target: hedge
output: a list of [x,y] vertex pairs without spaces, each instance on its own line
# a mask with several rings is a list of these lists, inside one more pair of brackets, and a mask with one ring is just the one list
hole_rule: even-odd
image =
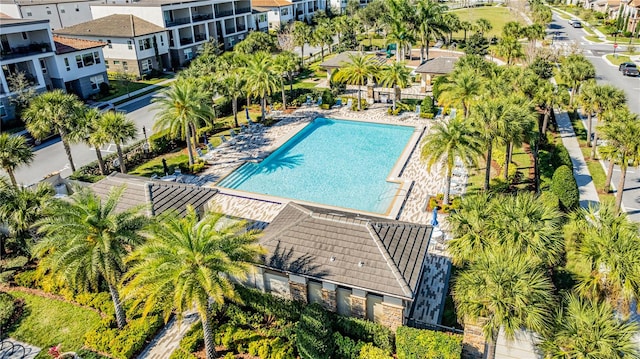
[[462,351],[462,336],[453,334],[449,334],[435,331],[416,329],[402,326],[398,328],[396,333],[397,355],[398,359],[421,359],[425,358],[442,359],[460,359]]
[[164,323],[160,316],[151,315],[130,320],[125,327],[121,330],[111,327],[112,321],[103,321],[102,325],[85,335],[85,346],[90,349],[99,352],[107,353],[114,358],[121,359],[126,359],[133,358],[144,346],[149,339],[161,328]]
[[335,344],[335,350],[334,355],[336,358],[347,359],[359,359],[361,350],[365,344],[361,341],[356,341],[348,337],[343,336],[338,332],[333,332],[333,340]]
[[559,199],[562,209],[569,211],[579,207],[579,191],[578,186],[572,171],[568,166],[563,165],[556,169],[553,175],[550,189]]
[[362,319],[339,316],[335,316],[334,325],[336,331],[355,340],[367,343],[372,343],[377,347],[382,349],[389,353],[394,352],[394,336],[390,329],[380,324]]
[[388,359],[386,358],[392,359],[393,357],[388,354],[385,350],[378,348],[374,346],[370,343],[364,345],[361,350],[359,354],[358,359]]
[[0,332],[2,332],[8,328],[13,322],[17,320],[21,313],[24,302],[20,300],[16,300],[13,296],[8,293],[4,292],[0,292]]
[[305,308],[296,327],[296,345],[299,356],[303,359],[327,359],[331,358],[334,351],[334,344],[332,336],[332,332],[331,319],[327,312],[318,304],[314,303]]

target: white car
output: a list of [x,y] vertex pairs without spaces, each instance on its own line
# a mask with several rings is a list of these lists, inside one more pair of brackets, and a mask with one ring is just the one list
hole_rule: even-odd
[[100,103],[96,103],[91,106],[97,109],[102,113],[104,113],[110,111],[115,111],[115,107],[113,103],[107,102],[104,102]]
[[568,25],[574,26],[575,23],[580,23],[580,20],[578,19],[573,18],[575,19],[570,19],[568,23],[570,24]]

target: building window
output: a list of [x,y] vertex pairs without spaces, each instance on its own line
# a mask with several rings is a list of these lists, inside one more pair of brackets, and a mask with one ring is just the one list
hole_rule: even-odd
[[130,40],[127,41],[128,47],[128,49],[131,50],[133,48],[132,43],[132,41]]
[[112,48],[112,44],[111,40],[107,40],[108,48],[112,49],[110,48]]
[[71,70],[70,66],[69,59],[65,57],[64,59],[64,63],[66,68],[66,71],[70,71]]
[[93,52],[93,55],[95,63],[97,64],[101,63],[101,61],[100,57],[99,52]]
[[76,63],[78,68],[80,68],[84,67],[83,64],[82,57],[80,55],[76,55],[75,60],[76,58]]
[[29,39],[28,38],[28,36],[26,32],[22,32],[21,35],[22,33],[22,38],[25,40]]
[[122,63],[123,69],[124,71],[128,71],[128,65],[126,61],[123,61]]
[[286,8],[283,8],[281,11],[282,16],[287,16],[289,12],[288,10],[290,9]]
[[47,69],[45,60],[43,59],[39,59],[40,64],[42,71],[43,74],[46,74],[47,73]]
[[185,60],[191,60],[193,57],[193,53],[191,49],[185,49],[184,52],[184,56]]
[[161,46],[164,46],[164,40],[163,35],[160,35],[160,40]]
[[267,16],[265,14],[261,14],[260,16],[259,14],[259,22],[266,22],[267,20]]
[[65,9],[64,8],[60,8],[60,13],[64,14],[65,13]]
[[139,40],[139,47],[140,51],[146,50],[151,48],[151,42],[149,38],[145,38],[147,39]]
[[90,66],[94,65],[95,61],[92,53],[87,53],[89,54],[83,54],[82,57],[84,66]]
[[120,61],[114,60],[113,63],[115,65],[119,65],[120,63]]
[[95,90],[99,89],[99,87],[101,83],[104,83],[104,79],[102,75],[97,75],[99,76],[94,76],[90,77],[91,87],[91,88]]
[[142,71],[145,72],[151,71],[153,68],[151,59],[141,60],[142,67]]
[[32,12],[29,10],[27,10],[26,15],[27,17],[31,17],[32,16]]

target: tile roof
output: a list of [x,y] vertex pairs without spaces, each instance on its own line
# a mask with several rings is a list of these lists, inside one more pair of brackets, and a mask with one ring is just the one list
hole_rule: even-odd
[[92,20],[54,31],[55,34],[78,36],[93,36],[116,37],[129,38],[151,34],[165,31],[165,29],[135,16],[131,15],[116,14]]
[[435,58],[429,59],[428,60],[416,68],[415,71],[417,73],[445,74],[447,74],[453,71],[455,64],[459,59],[456,57],[439,57]]
[[57,36],[53,36],[54,41],[56,50],[56,54],[62,54],[84,50],[94,48],[98,48],[107,45],[107,44],[103,42],[86,40],[82,39],[70,38]]
[[259,243],[267,249],[268,253],[263,259],[263,263],[266,267],[372,291],[412,299],[417,290],[432,230],[431,226],[414,224],[354,213],[316,207],[290,202],[274,219],[266,228]]
[[354,55],[365,54],[374,55],[371,59],[379,65],[384,65],[387,61],[386,57],[380,56],[376,54],[372,53],[367,53],[355,51],[347,51],[340,53],[333,57],[323,62],[318,66],[328,68],[339,68],[346,63],[350,63],[349,55]]
[[252,0],[252,4],[251,2],[252,7],[258,7],[269,8],[287,6],[292,5],[292,2],[285,0]]
[[165,182],[148,179],[150,178],[122,174],[115,172],[102,180],[91,185],[94,192],[101,197],[105,198],[113,187],[125,185],[125,190],[115,210],[122,211],[137,206],[143,205],[148,206],[151,215],[159,215],[169,210],[173,210],[182,215],[186,213],[187,204],[198,210],[202,210],[217,192],[215,189],[187,184],[172,182]]

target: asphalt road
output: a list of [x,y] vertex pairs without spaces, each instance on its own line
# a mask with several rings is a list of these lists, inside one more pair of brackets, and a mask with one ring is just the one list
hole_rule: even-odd
[[[28,185],[38,182],[50,173],[59,172],[63,177],[67,177],[72,173],[62,144],[59,138],[36,147],[35,152],[36,156],[31,166],[19,168],[16,173],[17,182]],[[145,127],[148,135],[153,134],[154,117],[157,111],[154,105],[149,105],[153,94],[150,94],[136,99],[117,107],[118,110],[126,111],[128,117],[136,123],[138,130],[136,140],[130,141],[131,142],[144,138],[142,128]],[[84,144],[73,144],[71,148],[73,158],[76,168],[96,160],[96,155],[94,149]],[[114,143],[101,147],[103,156],[116,151]]]
[[[601,84],[611,84],[625,91],[629,108],[635,113],[640,114],[640,77],[625,77],[619,72],[617,67],[612,65],[603,56],[614,52],[613,43],[592,43],[585,39],[586,34],[584,30],[571,27],[566,20],[561,19],[554,13],[553,20],[547,32],[551,33],[555,32],[559,35],[554,38],[554,44],[568,47],[572,44],[578,45],[582,49],[582,53],[589,59],[596,69],[596,81]],[[633,221],[640,222],[640,168],[629,168],[625,180],[623,200],[623,206]],[[617,187],[620,177],[620,170],[616,167],[614,170],[612,183]],[[626,42],[620,40],[618,50],[626,51]]]

